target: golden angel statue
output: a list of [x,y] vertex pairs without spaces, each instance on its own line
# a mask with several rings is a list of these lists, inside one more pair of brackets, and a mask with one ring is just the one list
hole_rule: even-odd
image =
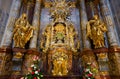
[[[42,35],[43,37],[41,40],[41,46],[40,47],[44,50],[42,51],[46,53],[49,48],[50,43],[51,39],[51,29],[49,24],[45,29],[45,30]],[[45,38],[44,39],[44,37],[45,37]]]
[[74,40],[75,42],[75,38],[77,35],[75,29],[73,25],[70,25],[69,28],[69,36],[70,44],[72,51],[77,52],[77,50],[75,48],[75,44]]
[[28,23],[27,18],[27,16],[24,12],[19,19],[15,22],[15,27],[13,33],[14,34],[13,37],[14,43],[14,47],[24,48],[26,43],[28,42],[33,35],[33,32],[34,28]]
[[106,46],[104,44],[104,34],[107,30],[106,26],[98,17],[98,15],[94,15],[93,19],[89,21],[88,20],[87,27],[87,37],[88,37],[92,40],[94,45],[95,45],[95,48],[98,48]]

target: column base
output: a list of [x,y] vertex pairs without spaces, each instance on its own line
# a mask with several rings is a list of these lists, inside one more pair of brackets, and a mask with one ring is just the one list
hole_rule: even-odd
[[109,64],[110,70],[110,75],[119,76],[120,76],[120,47],[116,46],[111,46],[109,49],[108,57],[109,59],[109,63],[110,65]]
[[10,75],[11,74],[12,60],[12,56],[11,52],[12,54],[12,49],[9,47],[1,47],[0,50],[0,76],[5,75]]

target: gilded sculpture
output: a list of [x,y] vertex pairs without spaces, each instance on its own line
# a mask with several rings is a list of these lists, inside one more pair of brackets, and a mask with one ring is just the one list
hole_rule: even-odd
[[15,22],[15,27],[13,33],[14,33],[13,37],[14,43],[14,47],[24,48],[26,43],[28,42],[33,35],[33,29],[35,28],[31,27],[32,26],[28,23],[27,18],[27,17],[25,13],[23,13],[21,17]]
[[43,50],[45,53],[47,51],[50,45],[51,33],[51,31],[50,26],[47,26],[44,33],[43,32],[43,36],[45,36],[45,40],[47,41],[41,40],[41,43],[44,43],[45,41],[45,45],[43,46],[43,44],[40,46],[43,47]]
[[16,54],[12,57],[15,58],[19,59],[23,57],[23,54],[20,52],[19,52],[15,53]]
[[77,50],[75,48],[74,38],[75,38],[77,34],[76,33],[73,25],[72,25],[70,26],[69,27],[69,37],[71,49],[75,52],[77,52]]
[[68,71],[68,67],[67,69],[68,65],[68,56],[63,52],[56,52],[53,56],[53,70],[52,71],[53,75],[58,75],[62,76],[63,75],[67,75]]
[[60,23],[56,25],[54,29],[54,39],[55,43],[64,43],[65,38],[64,40],[65,36],[65,26],[62,24]]
[[88,37],[92,40],[94,45],[95,45],[95,48],[105,47],[104,42],[104,34],[107,30],[106,26],[98,17],[98,15],[94,15],[93,19],[89,21],[88,20],[87,27],[87,37]]
[[60,21],[58,20],[65,21],[68,17],[69,15],[70,17],[70,10],[71,6],[67,4],[69,3],[66,3],[66,0],[54,0],[54,2],[51,8],[50,7],[50,12],[51,16],[54,20],[56,22]]

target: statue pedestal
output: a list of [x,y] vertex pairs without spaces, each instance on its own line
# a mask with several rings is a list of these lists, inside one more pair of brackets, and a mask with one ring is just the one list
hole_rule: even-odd
[[64,75],[66,75],[71,71],[72,67],[72,52],[68,50],[65,48],[61,48],[63,47],[59,48],[55,48],[54,50],[50,50],[47,57],[48,63],[47,61],[48,66],[47,64],[48,72],[50,74],[52,74],[56,76],[57,75],[61,75],[59,74]]

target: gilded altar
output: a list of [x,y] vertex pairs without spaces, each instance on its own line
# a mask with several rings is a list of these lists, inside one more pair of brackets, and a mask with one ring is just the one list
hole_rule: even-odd
[[48,72],[53,74],[54,75],[67,75],[70,70],[71,70],[72,66],[72,55],[77,52],[76,43],[78,43],[74,41],[76,40],[75,38],[77,35],[74,27],[73,24],[69,24],[61,23],[57,22],[59,23],[55,23],[52,27],[52,25],[48,25],[45,29],[44,34],[43,32],[43,37],[41,41],[41,47],[44,53],[47,54],[48,54]]
[[77,51],[79,48],[79,44],[77,40],[78,39],[77,37],[77,33],[74,27],[74,25],[70,20],[69,18],[68,20],[68,16],[70,16],[70,6],[68,6],[68,5],[65,1],[65,0],[61,1],[55,1],[55,2],[50,9],[50,15],[52,19],[52,21],[47,25],[46,26],[42,34],[41,45],[40,47],[44,53],[45,54],[47,54],[47,59],[48,69],[48,73],[51,74],[55,76],[57,75],[58,76],[68,75],[70,72],[72,68],[72,63],[73,65],[72,61],[73,56],[71,56],[75,53],[77,53]]

